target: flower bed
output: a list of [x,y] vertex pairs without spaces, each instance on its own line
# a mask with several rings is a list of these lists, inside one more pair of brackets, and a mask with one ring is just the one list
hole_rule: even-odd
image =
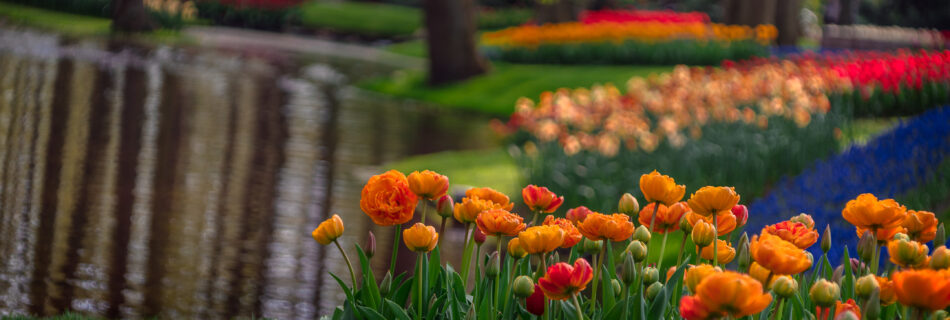
[[[850,259],[848,244],[833,242],[829,227],[819,236],[820,225],[809,214],[764,217],[740,204],[742,196],[729,186],[706,186],[687,196],[685,185],[655,171],[640,176],[638,185],[645,205],[628,193],[619,199],[618,213],[604,214],[581,207],[564,210],[564,198],[543,187],[529,185],[522,190],[522,199],[532,221],[512,211],[513,203],[508,196],[488,188],[470,188],[457,203],[447,193],[450,178],[428,170],[407,175],[394,170],[371,177],[361,192],[360,209],[379,226],[395,228],[389,269],[379,282],[369,265],[377,250],[373,236],[366,247],[354,246],[362,272],[358,277],[341,239],[345,221],[335,214],[314,229],[311,236],[322,245],[334,245],[342,254],[349,270],[349,282],[331,273],[347,297],[329,318],[338,319],[621,319],[768,319],[829,319],[892,319],[902,312],[904,319],[942,318],[950,302],[950,257],[944,228],[931,212],[909,209],[890,199],[879,199],[870,193],[861,194],[839,207],[841,218],[830,222],[847,221],[864,236],[860,245],[850,247],[858,259]],[[462,263],[444,262],[439,252],[461,249],[440,241],[446,234],[444,224],[451,219],[464,225]],[[660,242],[661,258],[671,235],[693,245],[669,249],[679,257],[672,266],[650,256],[649,242]],[[417,256],[412,274],[392,274],[399,251],[408,249]],[[750,218],[777,222],[733,241],[731,235]],[[413,224],[418,207],[434,206],[443,226],[439,230],[425,223],[425,215]],[[831,264],[827,254],[832,247],[844,247],[843,265]],[[885,248],[895,269],[878,271],[880,258]],[[807,253],[816,246],[822,250],[820,256]],[[489,245],[484,254],[480,249],[483,243]],[[932,255],[927,243],[935,243]]]
[[580,17],[580,22],[585,24],[608,23],[633,23],[652,22],[675,23],[708,23],[711,21],[709,16],[705,13],[699,12],[678,12],[666,10],[664,11],[639,10],[595,10],[591,11],[583,11]]
[[670,22],[662,20],[634,20],[625,22],[569,23],[518,26],[484,34],[481,39],[488,55],[506,61],[533,63],[589,64],[593,63],[612,64],[667,64],[682,63],[708,65],[717,64],[724,59],[746,59],[751,57],[768,55],[767,45],[778,34],[774,26],[762,25],[755,28],[699,22]]

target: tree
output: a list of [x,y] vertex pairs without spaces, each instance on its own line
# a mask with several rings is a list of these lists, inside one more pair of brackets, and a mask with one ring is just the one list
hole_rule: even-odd
[[[535,9],[535,16],[536,20],[539,24],[550,23],[560,23],[564,22],[577,21],[581,12],[585,9],[587,0],[544,0],[536,2]],[[608,1],[603,1],[599,6],[609,6]]]
[[425,21],[429,58],[429,85],[436,85],[445,84],[462,80],[487,72],[487,63],[478,53],[475,40],[476,26],[476,8],[474,0],[424,0],[424,7]]
[[151,19],[144,5],[142,0],[112,0],[112,28],[117,31],[132,32],[137,32],[150,31],[155,29],[156,25]]

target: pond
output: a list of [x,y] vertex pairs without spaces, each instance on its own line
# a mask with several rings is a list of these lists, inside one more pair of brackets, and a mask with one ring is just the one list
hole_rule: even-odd
[[[368,230],[376,232],[379,244],[374,265],[378,280],[389,259],[392,228],[377,229],[358,207],[360,190],[370,175],[381,173],[381,164],[415,154],[484,146],[488,118],[386,99],[349,86],[354,77],[384,71],[368,63],[311,61],[269,52],[223,52],[204,49],[140,46],[106,40],[64,39],[53,35],[0,29],[0,257],[0,314],[52,315],[71,310],[114,318],[190,318],[213,319],[252,316],[285,319],[311,318],[332,312],[343,296],[329,272],[345,277],[346,268],[336,248],[320,246],[309,235],[319,222],[336,212],[345,218],[346,230],[342,244],[352,252],[354,243],[363,243]],[[460,229],[452,231],[446,238],[462,238]],[[406,251],[404,267],[413,259]]]

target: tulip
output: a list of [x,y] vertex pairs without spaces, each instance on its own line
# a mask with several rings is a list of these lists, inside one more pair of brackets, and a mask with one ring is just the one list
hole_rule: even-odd
[[898,301],[905,306],[910,307],[925,309],[932,311],[946,309],[950,304],[950,274],[946,271],[926,270],[905,270],[894,273],[892,277],[897,298]]
[[566,218],[576,225],[587,217],[588,213],[589,214],[593,212],[585,206],[581,206],[568,210],[566,214]]
[[706,217],[718,214],[723,211],[727,211],[731,213],[731,209],[738,204],[740,197],[732,187],[719,187],[707,186],[701,188],[691,195],[688,203],[693,212]]
[[716,237],[716,233],[712,225],[704,221],[700,221],[693,225],[692,236],[692,240],[697,247],[704,247],[710,245]]
[[615,242],[623,241],[629,239],[634,232],[634,226],[628,215],[622,214],[605,215],[600,213],[594,212],[589,214],[585,219],[577,224],[577,228],[582,235],[592,240],[599,240],[608,239]]
[[431,251],[435,246],[438,240],[439,235],[432,226],[427,226],[421,223],[416,223],[411,227],[403,230],[403,236],[405,244],[410,250],[423,253]]
[[530,277],[525,275],[518,276],[513,282],[512,287],[513,293],[518,297],[522,298],[526,298],[532,295],[535,291],[535,285],[533,281]]
[[642,280],[644,285],[648,285],[653,283],[659,281],[659,273],[657,269],[653,267],[647,267],[642,270]]
[[760,282],[766,289],[770,288],[771,282],[774,281],[773,272],[766,268],[755,262],[752,262],[749,269],[748,274],[752,277]]
[[807,256],[807,252],[802,250],[793,244],[773,235],[766,233],[762,233],[760,238],[759,235],[754,236],[750,244],[750,253],[753,260],[764,267],[779,275],[792,275],[797,274],[809,269],[813,263]]
[[679,223],[679,227],[683,232],[687,234],[691,233],[693,226],[693,224],[687,218],[688,215],[684,215],[684,217],[680,219]]
[[480,230],[482,229],[476,228],[474,229],[473,230],[473,240],[476,244],[480,246],[482,244],[487,240],[487,235]]
[[492,209],[481,212],[477,215],[476,222],[478,228],[485,236],[490,235],[498,237],[505,236],[515,236],[527,227],[523,222],[523,218],[520,216],[501,209]]
[[648,251],[647,246],[638,240],[634,240],[627,246],[626,251],[630,253],[634,260],[638,263],[642,261],[647,257]]
[[528,311],[533,314],[539,316],[543,315],[545,311],[545,306],[547,303],[545,296],[542,290],[538,284],[535,284],[533,292],[530,296],[525,299],[525,306]]
[[561,228],[565,232],[565,236],[564,241],[561,246],[563,248],[571,248],[582,240],[583,236],[570,220],[562,218],[554,218],[554,216],[546,216],[542,224],[545,225],[555,225]]
[[931,270],[932,269],[937,270],[950,268],[950,250],[948,250],[946,246],[941,246],[933,251],[932,255],[929,260]]
[[485,187],[481,188],[472,188],[466,191],[465,195],[469,198],[476,198],[486,200],[492,202],[496,208],[502,209],[510,211],[513,207],[514,203],[511,202],[508,196],[491,188]]
[[594,241],[587,238],[584,238],[581,243],[581,252],[587,254],[592,254],[600,252],[603,245],[603,241],[601,240]]
[[[677,202],[671,206],[667,206],[662,204],[650,203],[638,212],[638,220],[642,227],[652,225],[653,232],[666,233],[674,231],[678,229],[680,220],[689,212],[689,208],[685,202]],[[656,218],[652,215],[656,211]]]
[[565,300],[584,290],[593,277],[593,269],[582,257],[575,261],[573,266],[563,262],[550,266],[544,276],[538,280],[538,284],[547,298],[555,300]]
[[861,310],[853,299],[848,299],[848,301],[844,303],[837,301],[835,303],[835,313],[834,318],[835,320],[844,319],[854,319],[856,320],[861,319]]
[[676,185],[674,179],[668,176],[660,174],[655,170],[648,174],[641,175],[639,186],[647,202],[659,202],[668,206],[681,200],[685,194],[685,185]]
[[429,170],[425,170],[421,172],[415,171],[408,175],[408,183],[410,190],[420,198],[425,199],[434,200],[446,195],[449,185],[449,179],[445,176]]
[[524,202],[527,206],[534,214],[532,225],[535,225],[537,221],[537,215],[540,213],[551,213],[557,210],[564,201],[563,196],[559,197],[545,187],[540,187],[533,185],[529,185],[522,189],[522,194]]
[[[715,260],[719,262],[717,263],[727,264],[735,258],[736,254],[736,250],[730,246],[728,242],[720,239],[716,239],[717,246],[705,246],[701,250],[697,248],[701,258],[709,260]],[[713,252],[713,248],[716,247],[718,250],[714,257]]]
[[717,236],[725,236],[735,230],[737,226],[736,216],[731,213],[731,210],[718,213],[713,219],[714,216],[705,217],[695,213],[690,212],[685,215],[685,218],[690,224],[694,224],[699,221],[702,220],[716,227],[717,232]]
[[648,286],[645,292],[645,296],[647,301],[653,301],[657,296],[663,289],[663,284],[659,282],[654,282]]
[[453,217],[454,211],[454,199],[449,195],[447,194],[442,196],[437,200],[436,205],[436,210],[438,215],[445,218]]
[[738,259],[737,262],[739,270],[742,271],[748,270],[751,262],[751,257],[749,251],[749,243],[745,233],[743,233],[743,238],[740,238],[739,243],[739,248],[737,254]]
[[[892,199],[879,200],[872,194],[866,193],[860,195],[855,199],[848,202],[842,212],[843,218],[852,224],[856,226],[859,235],[863,234],[866,229],[875,234],[878,241],[889,241],[894,234],[900,231],[901,225],[906,215],[906,207],[900,205]],[[876,271],[876,267],[872,264],[872,271]]]
[[624,252],[622,261],[620,276],[621,279],[625,285],[629,286],[635,281],[636,277],[636,268],[635,261],[632,254],[628,252]]
[[624,193],[620,199],[618,205],[618,212],[629,215],[633,215],[640,212],[639,204],[635,197],[629,193]]
[[486,276],[495,277],[499,274],[500,270],[500,266],[499,251],[494,251],[489,256],[489,260],[486,262],[485,271]]
[[380,294],[383,296],[388,296],[391,290],[392,284],[392,276],[391,271],[387,270],[387,271],[380,283],[379,288]]
[[873,233],[869,231],[865,231],[859,240],[857,248],[858,254],[861,259],[869,262],[872,260],[875,249],[876,251],[877,241],[875,238]]
[[812,286],[809,292],[809,297],[816,305],[827,308],[831,306],[839,299],[840,291],[839,286],[835,283],[822,279],[821,279]]
[[351,276],[351,284],[355,287],[357,284],[355,274],[348,256],[339,243],[337,239],[342,236],[344,229],[343,221],[336,213],[328,219],[320,223],[317,228],[313,230],[312,237],[319,243],[323,245],[334,243],[344,258]]
[[897,297],[895,289],[894,282],[887,278],[875,276],[874,277],[877,282],[880,289],[879,294],[880,305],[885,306],[889,305],[897,301]]
[[564,240],[564,231],[558,226],[549,225],[547,226],[536,226],[530,227],[518,234],[519,243],[528,254],[540,254],[552,251],[560,247]]
[[815,223],[811,216],[805,213],[800,213],[800,214],[796,216],[789,219],[789,221],[802,223],[803,224],[809,229],[814,229],[815,225]]
[[505,206],[494,202],[490,200],[482,199],[475,197],[464,197],[461,202],[455,204],[453,212],[453,215],[457,221],[464,224],[473,223],[481,212],[488,210],[495,209],[508,210],[510,209],[505,209]]
[[946,244],[946,234],[943,222],[938,225],[934,240],[934,245],[937,246],[941,246]]
[[826,253],[830,250],[831,244],[831,235],[830,226],[826,224],[826,228],[823,234],[821,243],[820,245],[823,252]]
[[893,240],[888,243],[887,247],[891,262],[904,268],[919,268],[924,267],[927,263],[928,254],[928,249],[926,245],[915,241],[901,239],[899,240]]
[[375,224],[382,226],[398,226],[411,220],[419,197],[410,189],[408,180],[404,174],[395,170],[391,170],[385,173],[371,177],[362,190],[360,204],[361,210],[370,217]]
[[520,244],[520,239],[516,237],[509,240],[507,247],[507,252],[512,258],[519,259],[524,258],[528,254],[524,248]]
[[925,243],[931,241],[936,237],[938,222],[933,212],[908,210],[906,216],[901,225],[910,238],[921,243]]
[[772,295],[763,292],[762,284],[747,275],[729,271],[710,274],[697,286],[695,296],[713,313],[731,315],[734,319],[758,313],[768,307],[772,300]]
[[[813,229],[809,228],[803,223],[788,221],[784,221],[779,223],[767,226],[761,231],[764,233],[766,232],[778,236],[784,240],[792,243],[802,249],[806,249],[818,241],[818,233]],[[830,237],[823,237],[823,239],[830,239]]]
[[731,210],[732,214],[736,217],[737,223],[737,228],[742,226],[746,224],[749,215],[748,208],[744,205],[735,205]]
[[680,301],[679,307],[680,315],[687,320],[704,320],[713,318],[711,312],[699,299],[694,296],[683,296]]
[[621,295],[622,288],[620,282],[616,279],[612,279],[611,282],[611,288],[614,295],[616,297]]
[[697,288],[700,283],[710,275],[716,273],[723,272],[719,267],[706,264],[702,264],[700,265],[694,266],[687,269],[684,275],[685,282],[688,288],[691,292],[695,294],[697,292]]
[[876,290],[880,293],[880,287],[874,275],[869,274],[864,276],[857,279],[855,283],[855,294],[860,298],[866,299]]
[[374,255],[376,251],[376,239],[374,234],[372,231],[368,231],[368,235],[365,250],[365,252],[364,252],[368,259],[371,259]]
[[644,243],[644,244],[648,244],[651,240],[652,236],[651,232],[645,226],[641,225],[636,228],[633,235],[633,239],[637,240]]
[[788,298],[796,294],[798,290],[798,285],[797,281],[793,278],[786,275],[782,275],[775,278],[772,282],[771,286],[771,290],[776,293],[779,297],[784,298]]

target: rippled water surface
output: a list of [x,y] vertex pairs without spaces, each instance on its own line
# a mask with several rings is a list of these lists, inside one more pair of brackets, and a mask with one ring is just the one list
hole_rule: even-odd
[[[144,48],[100,41],[78,42],[41,34],[0,30],[0,314],[57,314],[67,310],[124,318],[229,318],[252,315],[283,319],[310,318],[330,312],[343,297],[328,272],[344,275],[347,271],[336,248],[318,246],[308,235],[329,214],[340,213],[347,222],[343,246],[361,243],[373,226],[358,209],[359,190],[380,164],[412,154],[479,145],[486,121],[478,117],[434,112],[429,108],[388,101],[347,86],[352,76],[373,69],[363,64],[290,63],[286,56],[242,52],[209,52],[196,49]],[[377,255],[387,256],[392,229],[374,229],[381,243]],[[388,259],[374,259],[374,266],[383,268]]]

